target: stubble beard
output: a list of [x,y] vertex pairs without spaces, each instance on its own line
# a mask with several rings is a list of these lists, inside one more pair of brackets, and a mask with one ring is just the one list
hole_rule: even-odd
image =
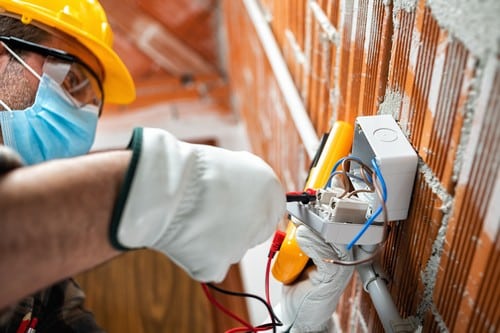
[[[0,77],[0,97],[5,104],[13,110],[23,110],[33,104],[36,96],[36,90],[26,76],[26,72],[23,66],[16,61],[17,60],[11,59],[7,65],[4,72]],[[0,104],[0,110],[4,110],[4,109]]]
[[[33,105],[36,95],[36,91],[25,75],[25,68],[15,60],[11,59],[6,66],[5,70],[0,77],[0,99],[12,110],[23,110],[32,105]],[[0,144],[4,143],[1,127],[0,125]],[[0,104],[0,111],[6,111],[4,107]]]

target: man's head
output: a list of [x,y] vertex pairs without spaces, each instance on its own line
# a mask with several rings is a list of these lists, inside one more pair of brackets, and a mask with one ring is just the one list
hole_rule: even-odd
[[[64,145],[74,147],[80,140],[82,148],[76,149],[80,155],[89,144],[89,134],[93,138],[95,128],[94,119],[87,116],[88,112],[76,113],[68,105],[72,103],[79,109],[87,111],[97,108],[100,113],[103,102],[120,103],[130,103],[135,97],[135,89],[129,73],[122,61],[111,48],[112,33],[103,10],[96,0],[26,0],[0,0],[0,110],[5,109],[0,115],[2,129],[7,144],[20,151],[29,144],[42,146],[47,144],[59,145],[59,151]],[[75,156],[77,152],[40,152],[38,159],[33,157],[33,163],[51,158]],[[51,123],[60,116],[69,116],[64,122],[69,123],[71,128],[63,128],[61,121]],[[23,156],[29,162],[33,154],[31,150]],[[68,139],[68,135],[79,131],[79,137]],[[43,117],[44,124],[40,123],[39,114]]]
[[[135,88],[131,77],[125,65],[112,48],[113,34],[108,22],[105,12],[97,0],[0,0],[0,15],[14,17],[24,24],[37,26],[47,31],[52,35],[65,36],[79,43],[97,58],[104,72],[104,78],[103,85],[106,102],[124,104],[132,102],[135,97]],[[2,31],[1,35],[5,36],[6,32]]]

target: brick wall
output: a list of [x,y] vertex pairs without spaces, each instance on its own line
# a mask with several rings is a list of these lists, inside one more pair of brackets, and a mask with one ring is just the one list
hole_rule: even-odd
[[[500,42],[500,3],[494,0],[476,1],[457,0],[453,1],[285,0],[225,0],[223,8],[229,47],[228,64],[235,109],[244,117],[254,151],[268,160],[280,175],[289,191],[302,188],[317,137],[328,130],[334,120],[353,121],[358,115],[393,114],[420,157],[408,220],[394,223],[381,261],[390,279],[388,287],[402,316],[416,316],[423,326],[423,332],[447,331],[460,332],[496,332],[499,328],[500,314],[498,282],[500,278],[499,254],[500,176],[499,172],[500,140]],[[345,292],[337,311],[341,330],[348,332],[383,332],[382,327],[369,298],[356,276]],[[284,74],[274,63],[248,11],[249,4],[258,4],[271,29],[279,50],[289,72]],[[283,76],[290,75],[295,91],[283,84]],[[292,102],[290,96],[299,96],[302,106]],[[297,116],[297,110],[307,115],[307,122]],[[312,125],[313,135],[307,129]]]

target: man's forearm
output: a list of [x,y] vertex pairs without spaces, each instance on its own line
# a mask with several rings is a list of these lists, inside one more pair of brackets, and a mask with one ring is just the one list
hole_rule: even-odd
[[71,159],[49,162],[31,167],[19,168],[0,177],[0,309],[31,293],[52,283],[90,268],[111,258],[120,253],[110,246],[108,238],[108,229],[115,201],[117,196],[131,157],[131,151],[115,151],[117,152],[98,153]]

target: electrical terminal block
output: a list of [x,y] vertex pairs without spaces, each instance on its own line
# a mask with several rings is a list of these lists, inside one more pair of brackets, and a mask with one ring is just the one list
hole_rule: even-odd
[[317,199],[314,204],[318,213],[325,219],[334,222],[359,223],[363,223],[366,221],[367,213],[369,207],[368,203],[354,196],[345,198],[341,197],[347,193],[343,188],[337,187],[333,187],[331,188],[321,189],[317,191]]
[[330,205],[331,209],[329,219],[333,222],[360,223],[364,223],[367,217],[367,213],[369,206],[368,202],[363,201],[355,197],[350,198],[333,198]]
[[[353,238],[363,227],[366,220],[369,207],[369,203],[357,198],[339,198],[332,195],[330,202],[326,204],[316,201],[315,203],[303,204],[299,202],[291,202],[287,203],[287,210],[294,222],[304,224],[321,236],[326,242],[338,244],[348,244]],[[374,223],[363,235],[356,244],[363,245],[374,245],[382,242],[384,235],[384,225],[379,223]]]
[[317,197],[317,201],[319,204],[326,205],[331,205],[331,202],[333,198],[337,198],[341,196],[345,191],[342,188],[338,187],[332,187],[334,188],[321,189],[317,190],[316,197]]

